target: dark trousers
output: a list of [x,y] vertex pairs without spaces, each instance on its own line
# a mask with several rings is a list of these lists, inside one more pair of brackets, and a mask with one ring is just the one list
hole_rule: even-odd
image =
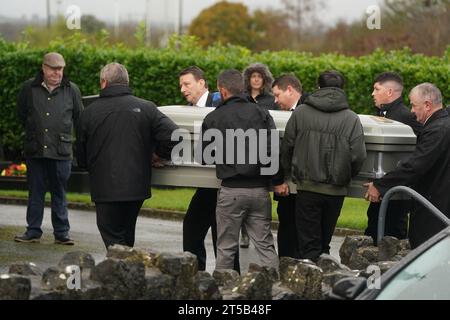
[[[216,215],[217,189],[205,188],[198,188],[192,198],[183,222],[183,251],[191,252],[197,256],[198,264],[198,269],[202,271],[206,270],[206,250],[204,241],[210,227],[211,230],[215,257],[217,254],[217,234]],[[239,259],[235,259],[234,269],[240,273]]]
[[27,234],[33,237],[40,237],[42,233],[41,225],[43,220],[45,200],[45,194],[47,190],[47,183],[51,196],[51,217],[55,238],[64,238],[68,237],[70,227],[68,217],[66,194],[67,182],[71,173],[71,160],[58,160],[39,158],[34,159],[29,159],[26,161],[27,169],[27,178],[29,194],[26,218],[27,222]]
[[344,196],[333,196],[304,191],[299,191],[297,195],[296,208],[296,215],[295,217],[297,229],[299,252],[299,259],[309,259],[313,261],[317,260],[319,256],[323,253],[329,254],[330,244],[335,228],[344,200]]
[[[385,223],[385,231],[384,235],[388,236],[392,236],[401,239],[407,239],[408,217],[408,213],[410,210],[410,201],[406,200],[393,200],[389,202],[386,214]],[[377,245],[377,239],[378,223],[379,211],[381,204],[379,203],[370,203],[368,210],[367,209],[368,224],[364,234],[370,236],[374,239],[374,244]]]
[[278,202],[277,211],[279,223],[277,236],[278,252],[279,257],[289,257],[296,258],[298,257],[298,253],[297,232],[295,220],[296,202],[296,194],[291,194],[285,197],[276,196],[275,198]]
[[135,229],[137,217],[144,200],[137,200],[139,201],[119,202],[101,202],[103,203],[96,202],[97,225],[106,248],[115,244],[124,245],[130,247],[134,247],[135,237]]
[[409,232],[409,239],[412,250],[416,248],[439,232],[447,226],[437,218],[428,210],[419,204],[415,203],[411,211],[409,223],[410,223]]

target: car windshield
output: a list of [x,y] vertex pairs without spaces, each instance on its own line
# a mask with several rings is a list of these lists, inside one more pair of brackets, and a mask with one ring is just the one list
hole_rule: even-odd
[[437,300],[450,299],[450,237],[446,237],[418,257],[393,278],[377,297],[376,300]]

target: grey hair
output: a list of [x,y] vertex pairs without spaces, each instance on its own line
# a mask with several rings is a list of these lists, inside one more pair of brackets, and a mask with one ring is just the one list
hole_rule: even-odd
[[433,105],[434,106],[442,106],[442,102],[443,100],[441,92],[434,84],[430,83],[423,83],[418,85],[411,90],[411,93],[416,93],[424,100],[429,100]]
[[127,69],[122,65],[118,63],[114,62],[110,63],[103,67],[100,73],[100,78],[101,80],[105,80],[107,81],[109,85],[117,85],[119,84],[124,85],[128,85],[129,83],[129,77]]

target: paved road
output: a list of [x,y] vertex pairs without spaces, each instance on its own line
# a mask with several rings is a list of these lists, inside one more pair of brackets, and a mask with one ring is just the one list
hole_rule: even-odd
[[[97,263],[105,258],[106,251],[96,225],[95,213],[86,211],[70,210],[69,217],[71,225],[71,237],[78,243],[72,247],[54,245],[49,208],[45,209],[43,226],[44,234],[40,244],[20,244],[12,241],[14,234],[22,233],[25,229],[25,214],[26,208],[22,206],[6,205],[0,205],[0,273],[7,272],[7,267],[10,263],[22,261],[33,261],[43,269],[56,264],[65,252],[82,250],[91,253],[94,257]],[[156,219],[144,217],[139,217],[137,222],[135,247],[150,248],[160,251],[173,252],[182,252],[182,222]],[[252,245],[247,249],[241,249],[241,271],[245,273],[250,262],[258,263],[258,257]],[[210,234],[207,238],[207,272],[213,272],[215,262]],[[339,258],[338,251],[343,241],[343,237],[333,237],[331,245],[331,254]],[[276,239],[276,232],[273,233]]]

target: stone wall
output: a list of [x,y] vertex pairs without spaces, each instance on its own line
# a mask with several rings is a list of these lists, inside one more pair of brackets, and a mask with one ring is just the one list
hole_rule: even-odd
[[8,274],[0,275],[0,299],[25,300],[29,299],[38,300],[81,300],[101,299],[166,300],[265,300],[326,299],[333,285],[339,280],[347,277],[370,276],[365,271],[368,266],[372,264],[379,266],[381,272],[385,272],[409,252],[409,242],[385,236],[379,247],[374,247],[371,237],[359,236],[347,236],[340,250],[342,264],[336,259],[328,255],[322,255],[316,263],[306,260],[298,260],[284,257],[280,259],[279,273],[274,269],[251,264],[248,273],[242,276],[233,270],[215,270],[212,275],[206,272],[198,271],[197,260],[193,254],[187,252],[177,254],[130,248],[118,245],[112,247],[108,250],[106,259],[97,264],[90,254],[82,252],[71,252],[64,255],[58,265],[43,271],[32,263],[15,264],[10,266]]

